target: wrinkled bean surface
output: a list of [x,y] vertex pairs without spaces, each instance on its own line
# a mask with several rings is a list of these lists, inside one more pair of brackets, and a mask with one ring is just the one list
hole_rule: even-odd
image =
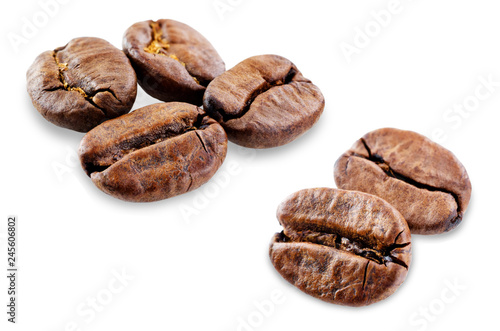
[[181,101],[201,105],[206,86],[216,77],[225,71],[225,64],[209,41],[194,29],[183,23],[167,19],[163,19],[156,21],[146,21],[136,23],[127,29],[123,38],[123,47],[124,51],[130,59],[137,73],[139,85],[149,94],[162,101]]
[[292,141],[304,133],[316,123],[324,108],[324,98],[318,87],[305,78],[293,63],[283,57],[275,55],[262,55],[246,59],[234,67],[213,80],[209,85],[204,97],[204,109],[214,118],[221,123],[228,135],[229,140],[245,147],[260,148],[266,148],[280,146]]
[[104,40],[97,38],[84,37],[71,40],[66,46],[58,48],[53,51],[46,51],[38,56],[27,72],[27,90],[36,109],[49,121],[58,126],[82,132],[86,132],[106,120],[120,116],[130,111],[135,100],[137,85],[136,75],[129,61],[123,52]]
[[81,165],[97,187],[106,193],[123,200],[141,202],[155,201],[175,196],[193,190],[206,182],[213,176],[224,160],[227,148],[227,137],[221,126],[215,121],[206,115],[202,109],[187,103],[172,102],[155,104],[141,108],[121,117],[106,122],[87,133],[81,142],[79,150]]
[[300,190],[284,200],[278,208],[277,217],[284,230],[273,237],[269,252],[272,263],[278,272],[289,282],[304,292],[325,301],[337,304],[353,306],[369,305],[390,296],[403,282],[407,274],[411,258],[411,235],[407,224],[399,212],[382,199],[365,193],[326,188]]
[[436,234],[452,230],[460,223],[469,203],[471,192],[471,184],[465,168],[451,152],[418,133],[390,128],[385,128],[370,132],[357,141],[353,146],[336,161],[334,172],[335,181],[338,187],[342,189],[362,191],[376,195],[386,200],[399,210],[408,222],[412,233],[419,234]]

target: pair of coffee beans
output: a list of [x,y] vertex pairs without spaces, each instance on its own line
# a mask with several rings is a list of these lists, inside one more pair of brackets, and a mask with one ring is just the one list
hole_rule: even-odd
[[[225,160],[228,139],[237,144],[252,148],[271,148],[289,143],[304,133],[316,123],[323,111],[325,102],[320,90],[300,73],[292,61],[277,55],[260,55],[244,60],[228,71],[216,50],[200,33],[187,25],[173,20],[163,19],[136,23],[126,30],[123,39],[123,52],[100,38],[78,38],[69,42],[66,46],[42,53],[29,68],[27,75],[27,88],[36,109],[49,121],[59,126],[87,133],[80,144],[79,154],[82,167],[99,189],[112,196],[126,201],[145,202],[161,200],[193,190],[210,179]],[[165,102],[147,106],[128,114],[135,100],[137,83],[150,95]]]
[[225,64],[210,43],[198,32],[185,24],[171,20],[137,22],[126,31],[123,40],[124,51],[119,50],[105,40],[87,37],[73,39],[66,46],[42,53],[30,67],[27,73],[27,89],[35,107],[45,119],[59,126],[82,132],[86,132],[105,121],[128,113],[131,109],[136,97],[137,82],[147,93],[164,102],[177,101],[201,105],[204,92],[209,82],[225,71]]
[[390,128],[371,131],[360,139],[336,161],[334,169],[335,181],[339,189],[328,188],[306,189],[290,195],[278,208],[277,217],[284,230],[274,235],[269,250],[271,261],[279,273],[288,281],[306,293],[328,302],[351,306],[362,306],[372,304],[390,296],[402,283],[406,277],[411,259],[411,234],[437,234],[451,230],[459,224],[467,208],[471,194],[471,184],[465,168],[451,152],[418,133]]
[[212,45],[198,32],[185,24],[172,20],[144,21],[133,25],[124,33],[123,48],[137,73],[139,85],[152,96],[165,102],[176,101],[186,102],[203,107],[208,114],[222,125],[230,141],[243,146],[253,148],[267,148],[281,146],[295,139],[314,125],[323,111],[325,102],[320,90],[300,73],[296,66],[285,58],[275,55],[265,55],[248,58],[226,72],[224,63]]

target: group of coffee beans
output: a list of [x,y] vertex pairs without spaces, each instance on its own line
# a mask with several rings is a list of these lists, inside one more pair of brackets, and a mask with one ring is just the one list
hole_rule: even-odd
[[319,188],[302,190],[291,195],[278,207],[277,217],[284,230],[274,235],[269,250],[271,261],[280,274],[291,283],[306,293],[328,302],[351,306],[362,306],[372,304],[390,296],[403,282],[406,277],[411,259],[411,234],[438,234],[454,229],[461,221],[468,206],[471,194],[471,184],[465,168],[451,152],[418,133],[390,128],[384,128],[367,133],[336,161],[334,168],[334,178],[338,188]]
[[[224,62],[211,44],[198,32],[186,24],[167,19],[136,23],[127,29],[123,38],[123,52],[103,39],[86,37],[73,39],[65,46],[40,54],[27,72],[27,89],[35,107],[48,121],[65,128],[88,133],[83,137],[79,149],[81,165],[97,187],[109,195],[126,201],[147,202],[169,198],[196,189],[211,178],[225,160],[228,139],[237,144],[252,148],[270,148],[288,143],[304,133],[316,123],[324,109],[325,101],[320,89],[306,79],[292,62],[278,55],[265,55],[250,57],[226,72]],[[135,100],[138,83],[150,95],[164,102],[147,106],[129,113]]]
[[[65,46],[41,53],[27,71],[27,89],[35,107],[45,119],[59,126],[86,133],[80,144],[79,155],[82,167],[99,189],[112,196],[126,201],[143,202],[158,201],[196,189],[209,180],[223,163],[227,150],[227,140],[249,148],[269,148],[283,145],[299,137],[316,123],[324,109],[325,102],[320,90],[300,73],[293,63],[278,55],[251,56],[229,70],[213,47],[197,30],[171,19],[135,23],[124,33],[122,52],[103,39],[86,37],[73,39]],[[323,188],[302,190],[290,196],[279,206],[277,216],[284,230],[274,236],[270,246],[270,256],[274,266],[284,278],[304,292],[329,302],[354,306],[368,305],[390,296],[405,279],[411,259],[411,233],[434,234],[451,230],[460,223],[470,198],[471,186],[465,169],[452,153],[417,133],[388,128],[370,132],[354,144],[335,164],[334,176],[339,189]],[[130,112],[136,98],[137,82],[148,94],[162,101]]]

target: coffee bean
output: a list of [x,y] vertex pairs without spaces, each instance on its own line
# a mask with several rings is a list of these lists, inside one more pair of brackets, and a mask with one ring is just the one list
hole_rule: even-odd
[[211,178],[223,162],[227,148],[227,137],[221,126],[215,121],[206,115],[202,109],[186,103],[173,102],[155,104],[141,108],[130,113],[104,123],[87,133],[81,141],[79,155],[82,167],[97,187],[106,193],[122,200],[140,202],[155,201],[172,197],[196,189]]
[[274,236],[270,246],[270,256],[273,264],[284,278],[306,293],[325,301],[344,305],[357,306],[367,305],[381,300],[392,294],[405,279],[411,259],[411,239],[408,227],[404,219],[398,211],[382,199],[365,193],[324,188],[302,190],[291,195],[278,207],[277,217],[284,230]]
[[139,85],[150,95],[162,101],[181,101],[201,105],[206,86],[216,77],[225,71],[225,64],[211,44],[197,31],[185,24],[170,19],[162,19],[157,21],[147,21],[136,23],[126,30],[123,40],[123,49],[131,61],[137,73]]
[[336,161],[334,172],[335,181],[338,187],[342,189],[363,191],[383,198],[399,210],[407,221],[412,232],[416,234],[436,234],[448,231],[456,227],[460,223],[467,208],[471,194],[471,184],[465,168],[451,152],[418,133],[389,128],[372,131],[364,136]]
[[34,106],[44,118],[56,125],[81,132],[86,132],[106,120],[120,116],[130,111],[135,100],[137,85],[136,75],[129,61],[122,51],[116,48],[106,41],[98,38],[83,37],[71,40],[66,46],[58,48],[53,51],[46,51],[38,56],[27,72],[27,89]]
[[284,230],[273,237],[269,251],[271,261],[279,273],[289,282],[304,292],[322,300],[337,304],[352,306],[368,305],[388,297],[401,285],[407,274],[411,258],[411,235],[407,224],[399,212],[385,201],[377,197],[365,193],[325,188],[300,190],[286,198],[278,208],[277,217]]
[[234,67],[213,80],[209,85],[205,93],[203,105],[208,114],[221,123],[228,135],[229,140],[242,146],[256,148],[266,148],[280,146],[292,141],[304,133],[314,125],[319,118],[324,108],[324,99],[319,89],[301,74],[294,64],[281,56],[273,55],[262,55],[249,58],[241,62]]

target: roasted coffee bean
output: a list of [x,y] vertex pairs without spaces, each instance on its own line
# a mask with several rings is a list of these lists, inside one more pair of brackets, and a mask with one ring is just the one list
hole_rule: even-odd
[[273,237],[269,252],[272,263],[279,273],[289,282],[304,292],[322,300],[337,304],[352,306],[362,306],[374,303],[390,296],[403,282],[407,274],[411,258],[411,236],[407,223],[399,212],[385,201],[377,197],[365,193],[324,188],[302,190],[291,195],[278,207],[277,217],[284,230]]
[[162,101],[180,101],[187,102],[197,105],[201,105],[206,86],[216,77],[225,71],[225,64],[211,44],[197,31],[185,24],[170,19],[163,19],[156,21],[146,21],[137,23],[128,28],[124,35],[123,42],[123,49],[131,61],[137,73],[139,85],[149,94]]
[[249,58],[241,62],[234,67],[213,80],[209,85],[205,93],[203,105],[208,114],[221,123],[228,135],[229,140],[242,146],[256,148],[266,148],[280,146],[292,141],[312,127],[319,118],[324,108],[324,98],[318,87],[302,76],[300,72],[292,62],[280,56],[274,55],[263,55]]
[[123,52],[104,40],[97,38],[84,37],[71,40],[66,46],[58,48],[53,51],[46,51],[38,56],[27,72],[27,89],[34,106],[44,118],[56,125],[81,132],[86,132],[106,120],[120,116],[130,111],[136,98],[137,81],[135,73],[129,61]]
[[416,234],[436,234],[448,231],[456,227],[460,223],[467,208],[471,194],[471,184],[465,168],[451,152],[418,133],[390,128],[385,128],[370,132],[357,141],[353,146],[336,161],[334,172],[335,181],[338,187],[342,189],[363,191],[383,198],[399,210],[407,221],[412,232]]
[[202,109],[186,103],[173,102],[155,104],[141,108],[130,113],[104,123],[87,133],[81,141],[79,155],[82,167],[99,189],[112,196],[126,201],[143,202],[155,201],[175,196],[196,189],[211,178],[223,162],[227,148],[227,137],[222,127],[215,121],[206,115]]

